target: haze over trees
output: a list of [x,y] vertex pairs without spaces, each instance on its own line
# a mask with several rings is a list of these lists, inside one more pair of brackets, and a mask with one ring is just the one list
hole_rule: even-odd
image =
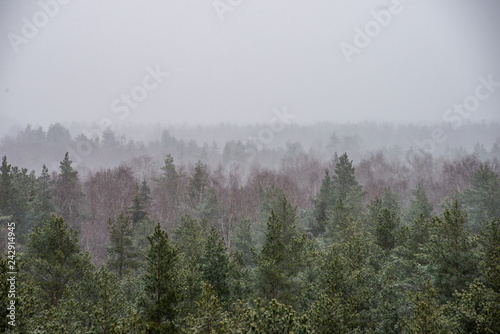
[[[57,124],[46,130],[27,128],[14,137],[4,138],[0,146],[0,215],[2,236],[8,235],[5,222],[16,222],[17,258],[16,328],[6,325],[6,308],[2,308],[1,332],[14,333],[420,333],[499,333],[500,327],[500,136],[486,144],[441,148],[432,154],[395,146],[402,141],[371,144],[368,139],[381,130],[375,125],[359,124],[357,136],[330,132],[322,136],[323,125],[297,128],[299,138],[315,131],[322,144],[310,145],[301,141],[278,143],[252,151],[252,143],[241,141],[199,144],[174,137],[167,130],[150,142],[129,141],[108,130],[96,140],[90,155],[74,157],[79,136],[73,138],[65,127]],[[6,239],[1,238],[0,283],[4,292],[8,275]],[[462,131],[487,133],[499,125],[470,126]],[[8,299],[3,292],[0,300],[4,306]],[[415,127],[413,134],[425,129]]]

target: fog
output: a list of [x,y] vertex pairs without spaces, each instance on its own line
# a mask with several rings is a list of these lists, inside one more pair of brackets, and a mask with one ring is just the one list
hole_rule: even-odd
[[[56,122],[68,125],[75,122],[119,128],[127,124],[204,125],[223,123],[245,124],[268,123],[275,115],[272,110],[286,108],[296,124],[309,124],[326,121],[339,123],[369,121],[403,123],[490,122],[499,120],[500,94],[496,91],[500,80],[499,1],[435,1],[355,1],[348,0],[326,1],[235,1],[224,0],[158,1],[0,0],[0,131],[5,135],[14,126],[20,130],[28,124],[46,126]],[[490,81],[491,94],[470,107],[471,111],[447,110],[466,101],[484,81]]]

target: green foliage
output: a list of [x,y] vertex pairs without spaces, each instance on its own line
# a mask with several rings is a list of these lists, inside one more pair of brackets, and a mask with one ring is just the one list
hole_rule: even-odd
[[73,169],[72,162],[67,151],[64,158],[60,165],[60,172],[55,182],[54,201],[59,214],[66,220],[70,226],[78,230],[82,227],[80,225],[82,221],[81,203],[84,196],[78,175],[78,172]]
[[150,195],[151,191],[145,180],[144,179],[141,185],[142,186],[136,185],[136,192],[132,199],[132,205],[128,209],[129,214],[130,212],[132,222],[134,226],[139,222],[144,219],[148,216],[147,209],[151,201]]
[[263,302],[260,298],[254,301],[255,307],[251,307],[242,303],[239,304],[235,311],[233,333],[246,333],[265,334],[270,333],[274,334],[303,333],[312,333],[308,324],[308,320],[306,316],[299,316],[291,307],[280,303],[275,298],[267,303]]
[[383,250],[388,251],[392,250],[396,244],[396,240],[395,231],[399,224],[399,219],[394,211],[390,211],[390,210],[384,207],[381,211],[378,216],[377,223],[375,230],[375,243],[383,249]]
[[149,237],[150,247],[146,259],[146,271],[144,276],[145,288],[140,305],[147,328],[149,333],[168,333],[176,331],[177,306],[180,300],[179,283],[176,271],[176,266],[178,259],[178,249],[171,244],[166,231],[162,230],[158,224],[155,229],[154,233]]
[[208,334],[217,333],[223,334],[224,333],[230,333],[232,328],[229,314],[223,311],[224,303],[219,302],[218,297],[211,285],[209,283],[205,283],[200,300],[196,302],[195,312],[188,318],[187,325],[188,329],[183,331],[183,333],[204,333]]
[[180,252],[184,254],[188,260],[196,263],[200,262],[205,241],[205,236],[208,231],[207,220],[198,220],[186,214],[181,217],[178,225],[172,232],[174,240]]
[[192,206],[194,207],[203,200],[203,197],[209,185],[208,172],[207,166],[198,161],[195,166],[193,175],[190,180],[189,187],[189,196]]
[[493,219],[500,218],[500,177],[486,165],[481,165],[479,169],[473,175],[470,186],[464,193],[465,203],[464,202],[470,220],[470,224],[474,232],[478,232],[482,228],[483,224]]
[[452,326],[449,319],[446,318],[443,307],[440,306],[436,297],[437,291],[428,281],[424,292],[417,293],[416,295],[410,295],[410,298],[413,304],[413,314],[411,318],[404,322],[404,333],[413,334],[449,334],[453,333]]
[[341,198],[345,200],[348,194],[353,187],[360,190],[360,186],[356,180],[354,174],[355,169],[352,165],[352,160],[349,160],[347,153],[340,156],[338,161],[335,167],[335,174],[333,178],[333,183],[334,193],[335,199]]
[[432,203],[429,202],[422,183],[418,183],[417,188],[412,191],[414,198],[410,202],[410,204],[406,210],[405,219],[406,223],[411,223],[413,220],[418,219],[422,216],[426,219],[430,219],[434,209]]
[[266,237],[261,250],[256,256],[257,270],[256,286],[260,296],[267,300],[276,299],[293,305],[296,300],[297,292],[300,288],[299,282],[297,276],[302,266],[304,251],[304,236],[299,236],[289,230],[284,229],[281,219],[273,210],[267,222],[267,228]]
[[108,260],[107,265],[109,269],[117,273],[119,278],[120,278],[130,270],[138,267],[136,246],[133,239],[134,233],[130,217],[123,212],[122,212],[117,216],[115,221],[111,220],[111,217],[108,221],[108,226],[110,234],[110,242],[107,248],[108,254]]
[[231,237],[232,239],[232,246],[240,253],[245,266],[251,266],[253,262],[252,259],[252,251],[255,247],[252,236],[251,231],[251,224],[249,219],[242,219],[234,228],[233,233]]
[[435,217],[432,223],[430,241],[427,246],[426,254],[427,252],[429,266],[436,286],[440,292],[442,299],[450,298],[455,290],[461,290],[466,288],[468,283],[472,281],[477,272],[477,260],[475,250],[477,243],[475,239],[465,227],[467,218],[462,212],[458,201],[455,201],[450,208],[446,208],[443,214],[444,219]]
[[202,279],[213,287],[213,290],[218,297],[223,301],[229,299],[229,286],[228,281],[229,269],[229,257],[227,253],[227,250],[221,237],[214,227],[211,227],[204,245],[203,252],[201,259],[201,265]]
[[454,294],[455,300],[452,304],[450,312],[456,320],[459,332],[464,333],[500,333],[500,294],[485,286],[478,281],[474,281],[469,285],[468,289]]
[[314,219],[311,223],[311,232],[316,236],[320,235],[326,231],[326,222],[328,218],[329,214],[329,210],[333,207],[334,203],[333,184],[327,168],[324,178],[323,178],[321,187],[319,192],[313,200],[314,209],[313,213],[314,215]]
[[314,331],[317,333],[352,333],[358,326],[358,320],[359,316],[356,303],[351,297],[347,298],[343,296],[340,292],[332,291],[327,294],[321,294],[318,300],[313,303],[307,314],[310,325],[310,330]]
[[483,274],[483,279],[496,293],[500,293],[500,219],[493,219],[485,228],[481,234],[479,241],[481,247],[480,252],[480,267]]
[[382,197],[382,206],[394,212],[398,215],[400,214],[400,202],[398,196],[398,194],[393,191],[390,187],[386,187],[384,191],[384,193]]
[[80,248],[77,233],[76,231],[68,227],[63,218],[52,215],[49,220],[45,220],[40,224],[36,225],[29,237],[27,245],[26,257],[24,262],[25,268],[33,278],[36,285],[39,286],[46,296],[46,300],[51,306],[55,306],[63,294],[67,286],[70,281],[77,282],[81,280],[87,272],[93,269],[88,253],[83,253]]

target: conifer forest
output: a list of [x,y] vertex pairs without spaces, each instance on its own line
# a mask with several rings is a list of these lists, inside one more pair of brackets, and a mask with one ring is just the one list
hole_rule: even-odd
[[[324,144],[303,148],[299,142],[253,151],[240,141],[227,142],[223,147],[180,140],[164,130],[160,139],[148,142],[128,141],[107,130],[88,158],[77,163],[65,149],[75,147],[81,136],[72,137],[64,126],[55,123],[47,129],[30,127],[3,140],[0,150],[5,153],[0,166],[0,209],[2,224],[0,280],[3,290],[0,329],[9,333],[500,333],[500,137],[488,149],[477,143],[470,150],[460,147],[439,154],[405,151],[396,145],[368,151],[350,142],[363,142],[362,136],[329,135]],[[397,131],[397,126],[380,128],[374,124],[360,126],[361,131]],[[15,326],[9,326],[9,308],[4,305],[15,305]],[[299,126],[296,133],[321,131]],[[60,156],[53,170],[44,165],[50,162]],[[28,166],[39,164],[41,168],[27,169],[16,160]],[[13,291],[9,279],[16,276]],[[204,129],[221,134],[222,129]],[[277,159],[279,166],[268,165]]]

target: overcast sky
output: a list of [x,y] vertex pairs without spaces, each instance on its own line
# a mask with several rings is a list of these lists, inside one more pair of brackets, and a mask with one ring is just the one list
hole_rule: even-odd
[[[197,124],[268,122],[274,115],[272,109],[285,107],[296,116],[295,121],[303,124],[321,121],[352,122],[368,120],[402,122],[442,122],[447,109],[474,95],[481,78],[500,82],[500,0],[425,0],[413,1],[367,0],[363,1],[343,0],[134,0],[0,0],[0,119],[3,128],[13,123],[46,125],[56,122],[98,122],[105,119],[115,124],[123,122],[176,124],[180,123]],[[487,87],[480,89],[482,99],[466,119],[473,121],[500,121],[500,87],[488,95]],[[368,41],[356,35],[367,30],[371,36]],[[373,11],[390,15],[379,14],[382,24],[376,23]],[[459,115],[448,112],[448,117]]]

